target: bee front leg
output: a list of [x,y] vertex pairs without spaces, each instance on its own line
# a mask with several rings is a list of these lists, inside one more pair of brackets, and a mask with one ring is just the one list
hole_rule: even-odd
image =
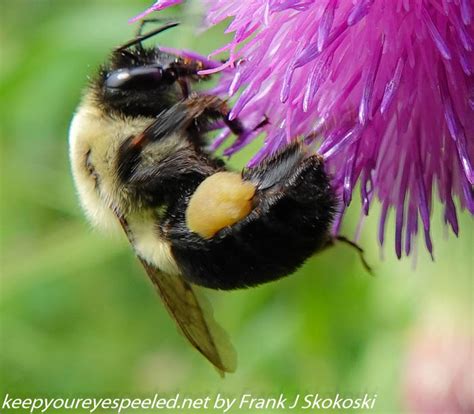
[[237,119],[230,120],[229,117],[230,110],[225,101],[216,96],[210,95],[205,95],[192,94],[184,102],[191,112],[200,115],[195,118],[198,123],[207,122],[210,120],[221,119],[230,130],[236,135],[240,135],[246,132],[246,131],[241,122]]

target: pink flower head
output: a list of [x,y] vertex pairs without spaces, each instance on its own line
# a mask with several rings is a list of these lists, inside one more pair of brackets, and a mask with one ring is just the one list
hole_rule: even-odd
[[[380,244],[384,243],[385,221],[392,207],[396,217],[395,249],[398,257],[410,251],[421,220],[427,248],[432,253],[430,226],[433,191],[444,205],[444,219],[458,235],[456,199],[459,207],[474,213],[472,160],[474,156],[474,23],[472,0],[206,0],[208,25],[214,25],[229,17],[231,21],[226,31],[234,34],[233,40],[218,51],[228,51],[230,57],[225,64],[204,72],[210,73],[225,69],[215,93],[231,96],[241,92],[230,114],[231,118],[238,117],[251,127],[267,116],[271,122],[262,128],[266,134],[264,145],[248,164],[254,165],[289,141],[301,137],[320,146],[318,151],[324,156],[335,187],[343,202],[342,210],[350,204],[355,186],[360,184],[363,212],[366,216],[375,196],[382,205],[379,233]],[[224,154],[235,153],[255,138],[255,133],[246,135],[229,144]],[[180,2],[176,0],[159,0],[149,11],[158,10]],[[223,145],[230,133],[224,130],[213,146]],[[342,211],[336,227],[337,232],[344,211]]]

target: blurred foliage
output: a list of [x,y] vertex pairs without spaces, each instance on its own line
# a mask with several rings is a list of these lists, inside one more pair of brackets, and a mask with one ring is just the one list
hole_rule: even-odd
[[[69,171],[67,143],[68,125],[89,74],[93,73],[111,48],[130,38],[135,28],[126,21],[151,4],[149,0],[16,0],[0,0],[1,180],[0,391],[16,395],[85,396],[121,396],[179,392],[196,396],[225,392],[233,396],[249,390],[256,395],[305,392],[358,394],[366,391],[379,394],[375,412],[399,412],[403,410],[402,383],[406,345],[417,323],[436,309],[469,330],[472,322],[472,221],[466,213],[460,216],[461,237],[445,236],[438,210],[434,220],[435,262],[426,254],[421,237],[416,268],[409,259],[397,261],[390,242],[384,249],[386,258],[380,259],[381,250],[376,241],[377,208],[366,221],[361,243],[377,273],[374,278],[365,273],[354,250],[341,245],[311,258],[295,276],[251,290],[231,292],[209,292],[218,319],[230,334],[240,357],[238,372],[221,380],[209,364],[183,340],[175,328],[123,237],[109,238],[92,231],[80,211]],[[159,41],[168,46],[195,49],[206,54],[223,42],[219,29],[195,37],[193,25],[200,22],[199,11],[188,7],[174,10],[185,24],[160,36]],[[356,199],[343,228],[343,233],[351,237],[359,217]],[[248,148],[231,160],[234,166],[242,166],[253,151]],[[390,230],[386,240],[394,239]]]

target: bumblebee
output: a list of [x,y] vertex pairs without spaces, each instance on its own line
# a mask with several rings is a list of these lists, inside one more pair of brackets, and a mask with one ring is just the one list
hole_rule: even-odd
[[194,92],[191,87],[199,79],[198,72],[207,67],[205,62],[163,52],[159,47],[146,48],[142,41],[176,25],[172,23],[134,39],[115,49],[88,87],[71,123],[69,138],[72,172],[82,206],[91,222],[100,227],[122,227],[135,252],[158,291],[166,307],[190,342],[223,373],[235,370],[235,355],[229,341],[196,291],[195,285],[224,290],[252,287],[291,274],[311,255],[332,243],[330,229],[336,210],[336,199],[321,157],[308,151],[302,143],[291,143],[256,167],[237,172],[229,171],[224,163],[206,150],[206,132],[211,123],[222,120],[237,136],[246,132],[239,120],[229,120],[227,104],[220,97]]

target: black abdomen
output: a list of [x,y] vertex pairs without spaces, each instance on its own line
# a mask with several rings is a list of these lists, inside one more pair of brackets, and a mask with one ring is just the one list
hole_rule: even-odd
[[334,216],[336,201],[321,159],[315,155],[307,156],[302,146],[294,143],[258,167],[244,172],[243,177],[257,185],[253,211],[241,221],[220,231],[210,239],[204,239],[187,228],[185,222],[185,210],[189,199],[183,199],[183,204],[170,211],[167,219],[164,224],[164,230],[172,245],[172,252],[185,278],[192,283],[216,289],[234,289],[256,285],[277,279],[294,272],[307,258],[325,245],[329,238],[330,227]]

